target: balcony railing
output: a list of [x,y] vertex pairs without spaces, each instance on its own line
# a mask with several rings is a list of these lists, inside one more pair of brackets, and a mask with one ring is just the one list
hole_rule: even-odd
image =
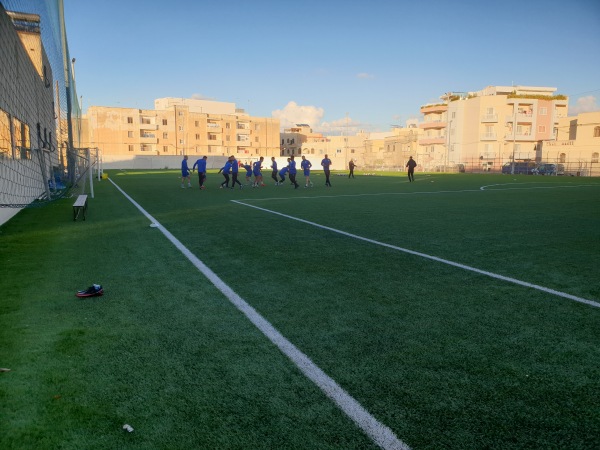
[[486,114],[481,117],[481,122],[498,122],[498,114]]
[[494,132],[489,132],[487,133],[482,133],[480,136],[480,140],[484,141],[493,140],[497,140],[497,134]]
[[423,122],[419,124],[419,128],[424,129],[441,129],[446,127],[448,122],[444,121],[429,121],[427,122]]
[[426,137],[419,139],[418,144],[423,145],[446,144],[446,137],[442,136],[438,137]]

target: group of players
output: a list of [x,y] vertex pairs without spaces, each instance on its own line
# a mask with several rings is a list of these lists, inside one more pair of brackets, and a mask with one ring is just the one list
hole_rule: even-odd
[[[246,185],[256,188],[265,186],[262,173],[264,157],[261,157],[251,165],[240,162],[239,163],[233,155],[228,158],[225,164],[219,171],[223,176],[224,180],[220,185],[221,189],[225,188],[234,189],[237,183],[241,190],[245,186],[239,181],[238,176],[241,167],[246,171]],[[271,157],[271,177],[275,182],[275,186],[280,186],[284,184],[287,175],[292,185],[297,190],[300,186],[296,180],[297,171],[295,158],[292,154],[287,160],[288,164],[279,170],[275,157]],[[191,189],[191,172],[198,171],[199,183],[200,189],[205,189],[207,156],[204,156],[196,161],[190,171],[188,165],[188,156],[185,155],[181,165],[182,180],[181,178],[181,188],[185,188],[185,182]],[[305,188],[313,187],[313,183],[310,179],[310,173],[312,166],[311,162],[303,155],[300,167],[305,178]],[[326,179],[325,187],[331,187],[330,178],[330,167],[332,162],[326,154],[324,158],[321,162]]]

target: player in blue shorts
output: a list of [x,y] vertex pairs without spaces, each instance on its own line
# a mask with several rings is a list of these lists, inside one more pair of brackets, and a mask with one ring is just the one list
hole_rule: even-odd
[[310,180],[310,170],[312,166],[312,165],[309,160],[307,160],[305,156],[302,156],[301,167],[303,170],[305,178],[305,188],[312,187],[313,187],[313,183]]
[[264,157],[261,156],[258,161],[254,162],[253,165],[254,184],[253,187],[258,187],[259,185],[263,187],[265,186],[263,182],[263,178],[261,170],[262,168],[262,162],[264,161]]
[[243,165],[243,167],[246,171],[246,181],[248,186],[250,186],[251,182],[251,179],[253,171],[251,166],[250,164],[247,164]]
[[181,182],[181,188],[185,188],[184,183],[187,180],[188,185],[191,189],[190,175],[190,171],[187,163],[188,157],[189,156],[185,155],[182,161],[181,166],[181,171],[182,175]]

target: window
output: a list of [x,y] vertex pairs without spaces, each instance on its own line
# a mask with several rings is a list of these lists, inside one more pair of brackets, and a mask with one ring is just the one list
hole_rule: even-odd
[[494,108],[492,107],[488,107],[487,110],[486,114],[489,115],[493,115],[494,113]]
[[178,115],[181,116],[183,116],[184,112],[183,114],[183,111],[179,110],[181,111],[178,111]]
[[259,131],[260,129],[260,124],[255,124],[255,131]]
[[163,132],[163,139],[167,139],[168,138],[168,134],[167,132]]
[[141,144],[141,151],[145,152],[147,151],[151,151],[151,146],[150,146],[146,144]]
[[133,138],[133,131],[128,131],[128,136],[129,138]]
[[163,146],[163,153],[167,153],[168,151],[168,146]]
[[545,115],[543,116],[547,115],[547,107],[540,107],[539,112],[540,115]]
[[351,152],[352,154],[355,153],[355,149],[351,149]]
[[565,163],[566,161],[566,155],[565,153],[561,153],[559,156],[559,162],[561,163]]
[[598,163],[599,161],[599,154],[598,152],[594,152],[592,155],[591,162],[594,163]]
[[195,121],[195,127],[199,127],[199,121]]
[[259,141],[259,137],[255,137],[255,142],[258,143]]
[[226,137],[226,141],[230,141],[230,137],[228,134]]
[[133,152],[134,150],[134,146],[132,145],[128,145],[128,151]]
[[594,137],[600,137],[600,126],[598,126],[594,128]]
[[179,142],[180,145],[183,145],[184,143],[183,139],[180,139]]
[[200,138],[200,134],[196,134],[195,136],[196,140],[199,140]]
[[181,126],[178,127],[179,131],[183,131],[183,126],[179,125]]
[[544,125],[539,125],[538,128],[538,132],[543,133],[547,132],[546,131],[546,126]]
[[4,111],[0,109],[0,158],[13,158],[12,145],[11,137],[10,132],[10,126],[9,115]]
[[165,125],[166,126],[168,122],[167,119],[163,119],[162,121],[162,125]]
[[127,119],[127,123],[129,124],[133,124],[133,117],[128,117]]
[[225,125],[227,125],[225,127],[226,129],[230,129],[230,123],[226,123]]

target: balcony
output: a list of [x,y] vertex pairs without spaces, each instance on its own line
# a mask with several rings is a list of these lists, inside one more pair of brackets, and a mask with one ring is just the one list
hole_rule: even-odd
[[207,122],[207,128],[210,134],[211,133],[222,133],[222,128],[220,124],[218,123],[213,123],[209,122],[208,124]]
[[489,141],[493,140],[493,141],[497,140],[497,134],[494,132],[489,132],[487,133],[482,133],[480,136],[480,140],[483,141]]
[[159,142],[158,141],[155,134],[151,133],[146,133],[142,132],[141,134],[140,132],[140,143],[143,144],[156,144]]
[[424,114],[435,113],[439,113],[447,111],[448,107],[447,104],[440,104],[436,105],[426,105],[421,107],[420,111]]
[[250,128],[248,127],[249,128],[240,127],[238,123],[237,129],[236,130],[238,134],[246,134],[244,135],[250,134]]
[[493,123],[499,122],[498,121],[498,114],[486,114],[481,117],[481,122],[488,123],[492,122]]
[[[533,114],[531,113],[519,113],[516,115],[516,119],[518,123],[532,123],[533,121]],[[507,115],[505,119],[506,122],[510,122],[511,123],[514,121],[515,117],[514,115]]]
[[438,137],[426,137],[419,139],[418,144],[421,145],[427,145],[442,144],[446,144],[446,138],[445,136],[442,136]]
[[528,132],[517,132],[514,136],[512,132],[507,132],[504,137],[506,141],[510,141],[514,140],[519,141],[535,141],[537,140],[534,135],[533,135]]
[[425,122],[419,123],[419,128],[426,130],[427,129],[441,129],[446,127],[448,122],[444,121],[428,121],[430,122]]
[[155,119],[153,116],[152,118],[146,117],[140,117],[140,121],[139,128],[145,130],[157,130],[159,126],[155,123]]

